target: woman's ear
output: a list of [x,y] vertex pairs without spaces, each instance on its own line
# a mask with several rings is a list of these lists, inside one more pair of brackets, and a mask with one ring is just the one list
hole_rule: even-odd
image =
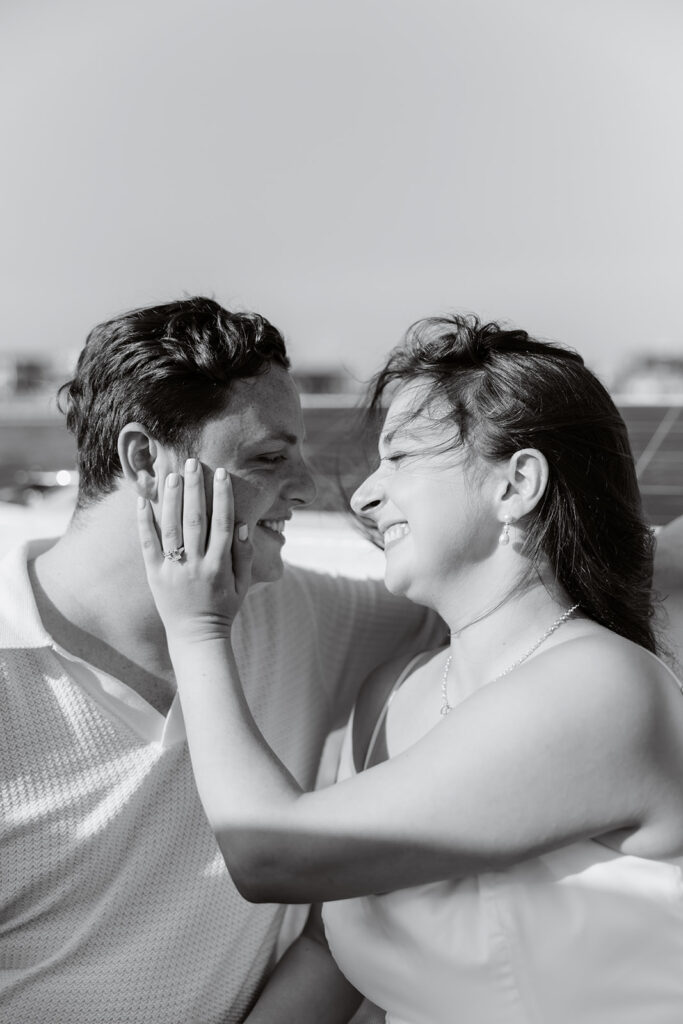
[[145,427],[138,423],[128,423],[119,432],[117,447],[124,479],[128,484],[133,486],[138,494],[153,501],[157,498],[159,486],[159,468],[157,464],[160,447]]
[[541,499],[547,487],[549,475],[549,469],[546,457],[538,449],[520,449],[511,457],[506,468],[504,485],[499,501],[499,517],[501,521],[515,522],[533,510]]

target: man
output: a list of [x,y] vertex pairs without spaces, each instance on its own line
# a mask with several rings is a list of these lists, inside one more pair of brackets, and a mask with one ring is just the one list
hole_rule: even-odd
[[[135,523],[137,496],[147,497],[157,512],[165,478],[192,453],[209,469],[224,465],[232,475],[237,517],[248,524],[254,555],[253,586],[241,615],[234,640],[252,711],[269,742],[304,787],[313,786],[325,736],[346,717],[359,686],[375,665],[399,653],[438,644],[442,627],[423,610],[390,596],[379,583],[338,578],[282,566],[283,529],[293,510],[311,501],[316,489],[302,454],[303,418],[281,335],[258,315],[229,313],[210,299],[194,298],[121,315],[91,331],[73,379],[63,390],[68,426],[77,438],[80,481],[76,512],[63,538],[8,555],[0,577],[0,1019],[31,1024],[51,1020],[73,1024],[222,1024],[243,1020],[272,965],[283,908],[245,903],[232,884],[196,795],[164,632],[146,584]],[[338,979],[325,977],[323,1001],[334,1001]],[[304,1013],[299,992],[296,1013]]]

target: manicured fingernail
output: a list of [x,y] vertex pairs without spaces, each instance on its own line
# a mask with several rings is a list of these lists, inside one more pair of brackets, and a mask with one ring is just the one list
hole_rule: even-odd
[[190,458],[186,460],[185,468],[186,472],[191,473],[197,470],[198,463],[196,458]]
[[167,478],[167,486],[170,488],[174,488],[178,486],[179,480],[178,474],[174,473],[170,473]]
[[241,541],[246,541],[248,538],[248,524],[240,524],[237,531],[238,535],[238,539]]
[[215,474],[215,479],[221,481],[225,480],[227,477],[227,471],[221,467],[216,469]]
[[137,498],[137,504],[139,509],[144,509],[146,505],[146,498],[140,495]]

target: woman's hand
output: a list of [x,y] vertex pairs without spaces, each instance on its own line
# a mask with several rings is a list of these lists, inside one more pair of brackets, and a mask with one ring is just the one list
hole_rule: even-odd
[[232,625],[247,592],[251,578],[252,547],[248,540],[246,524],[235,524],[231,479],[225,469],[217,468],[213,481],[213,505],[210,521],[207,517],[203,473],[199,460],[187,459],[184,479],[174,472],[166,478],[161,509],[160,544],[149,500],[138,498],[138,527],[148,582],[169,640],[198,642],[220,638],[229,639]]

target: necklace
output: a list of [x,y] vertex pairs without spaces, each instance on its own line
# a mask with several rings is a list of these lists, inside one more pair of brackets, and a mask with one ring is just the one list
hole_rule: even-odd
[[[579,607],[577,603],[556,619],[524,655],[510,665],[506,669],[489,681],[491,683],[499,680],[510,673],[522,664],[562,625],[570,618]],[[442,701],[440,712],[441,716],[447,716],[453,708],[448,702],[447,685],[449,672],[452,660],[452,653],[450,653],[446,662],[441,681],[441,697]]]

